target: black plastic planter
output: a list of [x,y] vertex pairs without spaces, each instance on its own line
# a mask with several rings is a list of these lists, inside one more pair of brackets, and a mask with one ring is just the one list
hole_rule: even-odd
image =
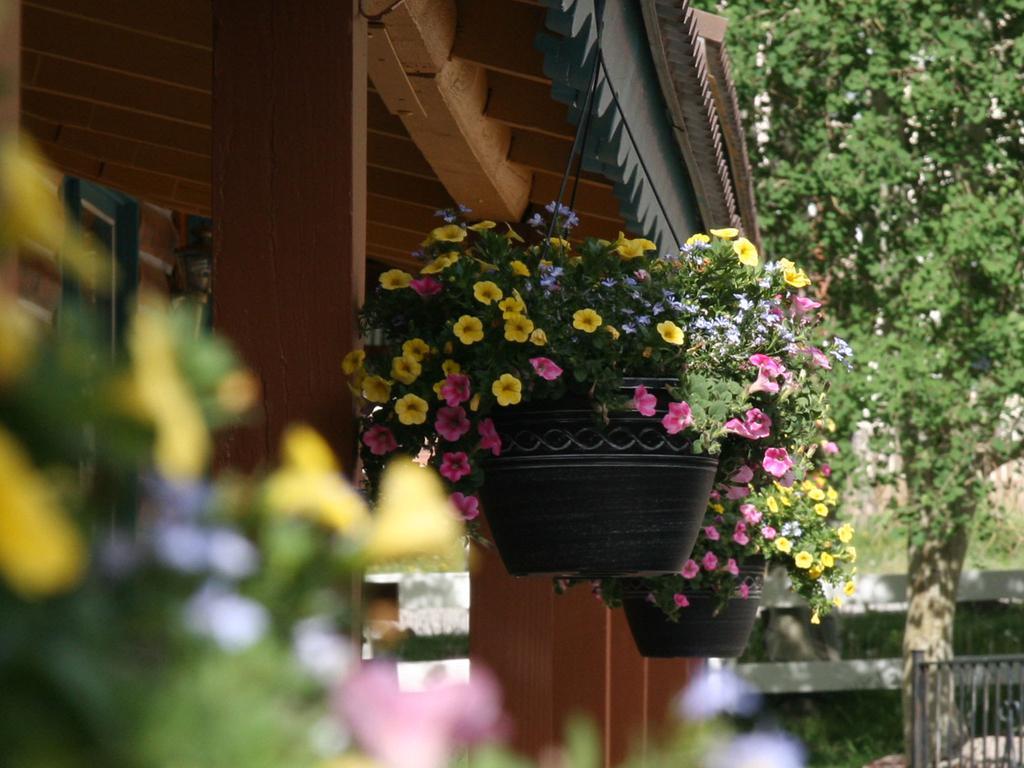
[[666,381],[639,380],[627,382],[626,393],[631,396],[634,386],[643,383],[660,399],[657,416],[645,417],[636,412],[612,413],[608,425],[602,429],[587,398],[574,396],[499,410],[493,416],[504,447],[500,457],[489,458],[484,467],[486,478],[480,497],[496,546],[510,575],[554,575],[594,577],[678,571],[690,554],[706,510],[717,467],[717,458],[692,454],[689,441],[680,435],[668,435],[660,423],[668,398],[660,389]]
[[678,622],[671,622],[658,606],[648,600],[646,590],[625,590],[623,604],[629,625],[638,649],[643,656],[661,658],[707,658],[711,657],[732,658],[742,655],[754,625],[761,596],[765,571],[765,562],[759,558],[740,567],[740,578],[746,581],[750,590],[748,598],[734,597],[715,615],[719,602],[716,596],[709,592],[686,592],[690,604],[681,610]]

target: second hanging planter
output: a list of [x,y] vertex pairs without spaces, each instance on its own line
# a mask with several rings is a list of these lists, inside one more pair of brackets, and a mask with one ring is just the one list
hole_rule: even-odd
[[648,418],[636,412],[612,412],[605,428],[596,422],[591,401],[584,396],[569,395],[558,400],[532,403],[494,413],[494,420],[502,441],[502,455],[488,459],[481,501],[495,544],[510,575],[542,575],[596,577],[678,571],[690,554],[704,516],[717,467],[717,458],[693,453],[688,438],[667,434],[659,421],[667,402],[663,390],[666,380],[626,380],[622,391],[627,398],[639,383],[660,394],[658,415]]

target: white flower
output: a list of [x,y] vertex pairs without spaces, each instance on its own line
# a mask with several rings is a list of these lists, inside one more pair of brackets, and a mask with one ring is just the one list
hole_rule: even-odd
[[231,591],[223,585],[213,582],[207,582],[189,599],[184,608],[184,621],[189,630],[198,635],[210,638],[224,651],[241,651],[257,643],[264,635],[269,625],[269,614],[262,604]]

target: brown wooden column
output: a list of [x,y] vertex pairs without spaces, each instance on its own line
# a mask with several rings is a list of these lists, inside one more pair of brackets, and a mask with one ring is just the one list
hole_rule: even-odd
[[362,298],[365,253],[366,31],[353,0],[305,0],[286,3],[275,0],[213,0],[214,46],[213,109],[214,323],[232,341],[263,384],[263,414],[259,423],[226,436],[219,448],[219,460],[237,468],[252,468],[275,454],[281,430],[295,419],[310,422],[324,434],[352,469],[355,440],[352,409],[339,361],[356,339],[355,311]]
[[508,576],[496,551],[475,549],[471,581],[470,650],[472,658],[492,668],[503,685],[507,709],[516,725],[511,745],[528,756],[539,756],[548,747],[562,743],[565,724],[575,714],[584,713],[596,723],[602,735],[606,767],[619,764],[632,749],[641,749],[661,732],[671,700],[689,678],[691,663],[683,660],[644,660],[636,650],[622,611],[609,611],[582,585],[561,596],[554,595],[550,580],[539,578],[516,579]]
[[[20,72],[21,4],[20,0],[0,0],[0,138],[5,137],[9,132],[18,130],[20,106]],[[16,254],[0,251],[0,290],[13,291],[17,290],[18,267]]]

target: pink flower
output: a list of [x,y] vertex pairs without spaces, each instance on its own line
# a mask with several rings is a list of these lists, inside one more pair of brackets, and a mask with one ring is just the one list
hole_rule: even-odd
[[388,427],[381,425],[374,425],[363,434],[362,441],[370,450],[372,454],[379,456],[385,455],[397,449],[397,442],[392,432]]
[[743,485],[750,483],[754,476],[754,471],[749,465],[743,465],[735,472],[729,478],[731,482]]
[[547,357],[536,357],[529,360],[537,375],[548,381],[552,381],[557,379],[563,374],[563,369]]
[[764,526],[761,530],[762,536],[767,540],[772,540],[776,537],[777,533],[775,529],[771,526]]
[[749,439],[760,439],[770,435],[772,423],[771,418],[760,409],[755,407],[748,410],[745,414],[742,422],[735,418],[729,420],[723,427],[728,431]]
[[827,356],[819,349],[815,347],[807,347],[800,350],[803,354],[808,355],[812,358],[812,362],[815,366],[823,368],[827,370],[831,370],[831,364]]
[[705,535],[709,540],[716,541],[720,539],[720,534],[715,526],[705,526],[704,531]]
[[333,708],[343,720],[364,752],[374,761],[387,768],[442,768],[448,764],[460,748],[499,737],[505,729],[498,684],[488,670],[475,666],[469,683],[428,682],[427,691],[400,691],[395,665],[376,661],[356,666],[355,670],[334,694]]
[[739,569],[736,560],[733,558],[729,558],[726,564],[722,569],[734,576],[739,576]]
[[448,452],[443,455],[440,471],[443,477],[454,483],[459,481],[463,477],[471,474],[472,470],[468,455],[464,452],[461,451],[457,452]]
[[674,602],[677,607],[683,608],[689,606],[689,601],[685,594],[680,593],[676,593],[673,597]]
[[749,542],[749,537],[746,530],[746,524],[739,520],[736,524],[732,537],[733,541],[741,546],[746,546]]
[[693,422],[691,409],[688,403],[684,402],[672,402],[668,404],[668,411],[661,421],[668,434],[677,434],[690,426]]
[[740,506],[739,509],[745,520],[748,524],[755,525],[761,521],[763,514],[752,504],[747,503]]
[[657,402],[656,397],[648,392],[645,386],[639,384],[634,391],[633,406],[642,416],[654,416]]
[[440,396],[445,399],[448,406],[456,406],[471,399],[471,389],[469,377],[463,374],[455,373],[448,375],[440,387]]
[[490,449],[494,456],[500,455],[502,448],[501,441],[493,421],[491,418],[485,418],[480,421],[478,425],[478,432],[481,437],[481,441],[479,447],[484,450]]
[[796,315],[800,315],[821,307],[821,303],[803,296],[793,296],[791,304],[792,311]]
[[718,558],[714,553],[709,551],[703,557],[701,562],[704,569],[708,571],[714,571],[718,566]]
[[741,599],[748,599],[749,597],[750,589],[748,584],[744,582],[740,584],[738,589]]
[[820,466],[819,470],[823,476],[827,478],[831,476],[832,472],[830,465],[826,463],[824,463]]
[[434,426],[437,433],[441,435],[445,440],[453,442],[458,440],[470,430],[471,425],[462,407],[443,406],[438,409]]
[[479,499],[473,495],[466,495],[460,492],[454,492],[451,497],[452,501],[464,520],[472,520],[479,516]]
[[730,500],[738,500],[747,497],[750,493],[748,486],[728,486],[726,496]]
[[699,565],[692,559],[688,559],[681,571],[682,576],[687,579],[693,579],[699,574]]
[[716,490],[712,490],[709,495],[710,500],[717,501],[721,498],[721,494]]
[[650,276],[648,272],[642,269],[639,269],[634,272],[634,275],[637,280],[642,282],[647,280]]
[[765,471],[777,478],[782,478],[790,469],[794,465],[785,448],[768,448],[765,452],[762,464]]
[[756,354],[749,357],[749,362],[758,367],[758,376],[755,382],[749,387],[748,392],[752,393],[760,391],[775,393],[779,391],[779,386],[775,379],[784,374],[786,370],[782,363],[775,358],[762,354]]
[[834,455],[839,453],[839,449],[836,443],[831,441],[826,441],[828,442],[823,443],[822,448],[825,455]]
[[441,282],[431,277],[424,276],[410,281],[410,286],[416,293],[422,297],[427,297],[435,295],[443,290]]

